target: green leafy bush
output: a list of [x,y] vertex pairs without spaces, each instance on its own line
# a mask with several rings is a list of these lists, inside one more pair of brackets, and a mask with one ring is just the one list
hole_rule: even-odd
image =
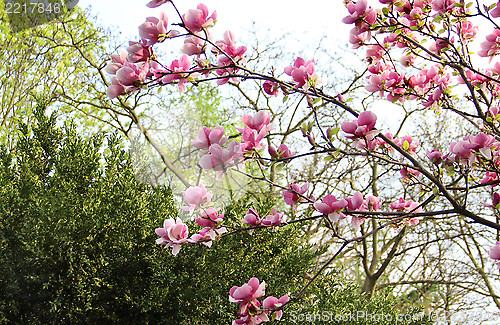
[[[177,257],[155,244],[154,228],[161,226],[164,219],[177,216],[171,193],[167,187],[151,188],[136,182],[131,164],[116,135],[97,135],[86,138],[79,136],[73,126],[56,127],[56,116],[45,116],[42,104],[35,112],[35,125],[21,125],[21,136],[14,151],[0,150],[0,322],[18,324],[229,324],[236,316],[237,306],[228,301],[229,289],[234,285],[240,286],[254,276],[267,282],[266,295],[295,294],[308,282],[304,275],[320,252],[314,252],[298,241],[300,230],[294,226],[274,230],[256,231],[252,237],[246,231],[226,237],[209,248],[196,244],[184,246]],[[386,293],[369,301],[357,294],[358,289],[341,281],[333,273],[314,284],[299,303],[289,304],[282,323],[295,323],[289,315],[291,311],[310,313],[322,310],[352,310],[368,306],[371,311],[390,311],[397,301]],[[231,223],[240,219],[251,204],[247,199],[226,209],[226,222]],[[265,214],[274,204],[268,200],[256,204],[258,211]]]

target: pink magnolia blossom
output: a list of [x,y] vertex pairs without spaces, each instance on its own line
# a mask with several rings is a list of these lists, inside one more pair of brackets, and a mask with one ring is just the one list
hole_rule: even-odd
[[418,202],[415,202],[411,200],[406,201],[402,197],[395,203],[391,203],[390,205],[393,210],[400,211],[398,212],[418,213],[422,212],[422,211],[421,207],[417,207],[419,206]]
[[161,237],[156,240],[156,243],[162,245],[166,245],[166,247],[172,247],[172,254],[176,256],[179,252],[182,244],[188,241],[188,228],[179,217],[175,221],[172,217],[164,220],[163,228],[156,228],[155,233]]
[[261,143],[261,140],[265,137],[266,133],[266,131],[264,128],[259,132],[253,129],[249,128],[245,128],[243,129],[239,129],[242,134],[241,150],[244,152],[248,152],[254,150],[262,150],[265,146],[265,144]]
[[205,52],[206,46],[206,42],[202,39],[200,37],[192,36],[187,36],[184,41],[184,44],[181,49],[181,52],[187,55],[200,55]]
[[414,65],[416,58],[415,56],[411,55],[404,55],[400,57],[399,62],[405,67],[409,67]]
[[459,33],[464,40],[471,40],[475,38],[478,32],[478,27],[473,25],[472,22],[471,22],[467,20],[463,20],[465,21],[461,21],[459,25],[458,24]]
[[[245,46],[236,47],[234,40],[234,34],[229,30],[224,33],[224,39],[216,42],[216,45],[227,55],[231,58],[237,61],[242,58],[247,49]],[[226,64],[224,65],[228,65],[232,62],[229,58],[225,57],[221,62]],[[218,49],[215,49],[218,55]]]
[[423,106],[428,107],[438,107],[437,104],[442,95],[442,90],[439,86],[432,94],[428,96],[427,101],[425,101],[423,102]]
[[[376,146],[377,146],[389,152],[389,153],[393,153],[395,150],[391,145],[381,138],[379,137],[378,137],[374,139],[374,142],[376,142]],[[385,136],[386,137],[391,141],[394,142],[395,140],[393,135],[391,134],[393,133],[386,133]]]
[[438,149],[434,148],[434,149],[430,151],[428,150],[426,151],[426,155],[435,165],[439,165],[443,160],[443,156],[441,152]]
[[434,53],[438,55],[450,48],[451,44],[454,43],[454,37],[452,37],[448,39],[444,39],[438,38],[429,46],[429,50]]
[[490,11],[490,13],[491,17],[496,18],[500,17],[500,0],[495,6],[495,8]]
[[403,180],[406,181],[412,180],[413,178],[421,174],[421,172],[412,168],[403,167],[402,169],[401,167],[400,173],[402,177]]
[[[423,12],[422,7],[417,6],[423,2],[415,1],[413,5],[413,8],[409,8],[412,10],[404,17],[410,21],[410,26],[418,26],[418,23],[422,21],[422,19],[429,15],[424,10]],[[396,7],[396,10],[400,11],[399,10],[405,8],[403,7]]]
[[197,234],[193,234],[191,237],[190,241],[195,242],[200,242],[204,245],[210,248],[212,245],[212,240],[215,240],[216,236],[214,230],[209,227],[205,227],[200,230]]
[[[485,174],[485,177],[479,182],[482,184],[497,182],[499,180],[498,175],[496,172],[491,172],[487,171]],[[498,185],[499,184],[492,184],[491,187],[494,187]]]
[[265,293],[265,281],[260,282],[256,277],[252,277],[248,282],[240,287],[234,286],[230,289],[229,296],[229,301],[235,303],[240,304],[241,313],[245,313],[247,309],[249,304],[258,298],[263,296]]
[[478,53],[479,56],[486,57],[492,57],[500,53],[500,31],[499,29],[495,29],[492,33],[486,36],[486,40],[482,43],[481,44],[481,49]]
[[259,215],[258,214],[255,209],[249,209],[246,214],[243,220],[243,223],[248,224],[252,226],[258,226],[261,224],[261,220]]
[[475,136],[468,136],[464,137],[462,141],[456,142],[452,142],[450,145],[450,150],[455,156],[455,160],[465,164],[466,163],[472,164],[476,158],[476,154],[480,154],[483,158],[492,159],[492,148],[497,147],[499,143],[495,141],[494,137],[481,132]]
[[262,225],[266,227],[278,226],[285,222],[286,222],[286,218],[283,213],[278,213],[276,210],[272,209],[272,215],[267,215],[262,221]]
[[259,132],[264,128],[266,132],[272,130],[273,128],[270,124],[271,117],[269,113],[269,112],[262,110],[258,112],[253,116],[246,114],[242,115],[242,120],[243,124],[247,126],[248,128],[253,129]]
[[201,157],[200,162],[201,167],[205,169],[212,169],[216,171],[220,171],[224,172],[229,167],[241,156],[242,152],[241,145],[233,140],[226,148],[222,148],[219,144],[212,144],[209,149],[209,154]]
[[[356,191],[353,196],[353,197],[344,199],[347,201],[347,205],[346,209],[349,211],[364,211],[367,209],[364,205],[364,201],[362,193],[358,191]],[[351,225],[355,228],[359,228],[360,225],[364,222],[365,218],[361,216],[353,214],[351,216]]]
[[212,245],[212,241],[216,239],[217,235],[227,232],[226,228],[225,227],[221,227],[216,229],[209,227],[204,227],[196,234],[192,235],[191,239],[188,241],[193,242],[200,242],[204,245],[210,248]]
[[126,89],[123,85],[121,85],[116,77],[112,77],[111,80],[111,85],[107,88],[106,92],[107,96],[111,99],[113,99],[124,93]]
[[500,194],[497,192],[496,191],[493,195],[493,197],[492,204],[487,204],[483,202],[482,204],[487,207],[495,208],[495,209],[500,207]]
[[378,45],[371,45],[367,46],[366,54],[366,58],[369,63],[375,63],[379,61],[385,55],[386,51],[383,47],[377,44]]
[[363,195],[358,191],[356,191],[353,196],[352,198],[347,198],[345,199],[347,203],[347,210],[350,211],[355,211],[361,208],[364,202]]
[[365,205],[368,211],[378,211],[378,210],[381,205],[380,199],[372,195],[368,195],[370,196],[367,196],[365,201]]
[[153,54],[153,50],[152,47],[147,45],[147,41],[145,40],[140,41],[142,42],[136,42],[130,41],[129,43],[129,47],[127,48],[128,56],[128,61],[133,63],[142,62],[148,62]]
[[225,57],[219,57],[218,63],[218,65],[224,67],[216,70],[217,75],[221,77],[217,79],[216,83],[218,84],[216,85],[223,85],[230,81],[231,80],[236,83],[240,83],[240,79],[241,78],[236,75],[240,70],[239,68],[231,67],[227,67],[228,63]]
[[155,8],[165,3],[170,2],[170,0],[153,0],[149,2],[146,6],[150,8]]
[[489,257],[492,259],[499,261],[499,262],[496,263],[497,266],[500,270],[500,242],[497,241],[495,246],[492,247],[488,252]]
[[149,64],[147,63],[137,65],[127,62],[123,66],[116,71],[116,78],[119,83],[124,86],[132,86],[138,88],[145,80],[149,73]]
[[197,218],[196,217],[195,222],[202,227],[208,227],[212,229],[216,228],[218,224],[222,222],[224,217],[224,210],[220,215],[218,212],[215,208],[211,207],[208,208],[201,211],[201,218]]
[[282,193],[284,200],[287,205],[294,205],[300,202],[307,202],[298,195],[304,195],[308,190],[308,184],[307,182],[301,187],[300,188],[298,184],[291,184],[288,188],[294,191],[284,190]]
[[320,212],[327,215],[331,222],[335,222],[345,218],[345,215],[341,212],[348,204],[346,200],[344,199],[337,201],[336,197],[332,195],[326,195],[321,202],[315,202],[314,205],[315,209]]
[[118,70],[124,65],[127,60],[128,53],[123,48],[118,56],[118,54],[114,54],[110,55],[112,62],[108,63],[105,69],[106,72],[112,75],[115,75],[117,70]]
[[[481,75],[470,70],[466,70],[465,74],[467,78],[466,79],[473,85],[481,88],[486,91],[485,87],[481,87],[483,84],[487,84],[489,82],[488,78],[485,77]],[[457,79],[460,84],[466,84],[466,83],[460,75]],[[486,74],[491,74],[491,72],[486,72]]]
[[[249,209],[246,214],[243,220],[241,221],[244,223],[254,227],[256,226],[260,226],[262,222],[261,218],[260,217],[255,209]],[[255,229],[252,229],[248,231],[250,235],[253,234],[254,230]]]
[[207,127],[204,127],[200,130],[196,139],[191,141],[193,146],[199,149],[207,149],[213,144],[218,144],[221,146],[225,144],[228,138],[224,136],[224,128],[221,126],[216,126],[213,130]]
[[240,318],[233,321],[231,325],[256,325],[260,324],[265,321],[261,318],[264,314],[251,315],[247,313],[248,314],[242,314],[238,312],[239,313],[237,313]]
[[146,22],[139,26],[139,34],[142,39],[148,40],[145,46],[150,46],[158,42],[162,42],[165,38],[175,36],[179,33],[174,31],[170,32],[167,31],[168,19],[166,13],[162,11],[160,14],[160,18],[152,17],[146,18]]
[[370,134],[376,133],[377,131],[372,130],[376,123],[377,118],[375,114],[370,111],[366,111],[361,113],[357,119],[349,122],[347,121],[342,122],[341,128],[344,132],[348,134],[347,138],[354,139],[366,136]]
[[378,147],[382,146],[383,140],[379,138],[375,138],[375,136],[376,135],[370,134],[362,138],[359,139],[354,142],[354,147],[355,147],[361,150],[373,151],[377,149]]
[[208,192],[206,188],[203,183],[200,183],[199,186],[190,187],[183,192],[183,196],[184,200],[190,205],[182,207],[180,208],[186,211],[189,211],[190,215],[195,209],[200,209],[200,207],[209,202],[211,202],[212,194]]
[[[270,309],[274,309],[278,308],[282,306],[290,300],[290,299],[289,295],[284,295],[278,299],[272,296],[267,297],[263,300],[262,305],[263,308]],[[276,313],[276,320],[281,320],[283,314],[282,310],[275,311]]]
[[487,113],[489,116],[490,117],[494,119],[497,117],[500,112],[500,107],[496,106],[493,106],[492,108],[491,106]]
[[367,5],[367,0],[359,0],[355,3],[349,1],[347,5],[348,10],[350,15],[343,18],[342,22],[348,24],[363,22],[370,24],[374,24],[376,20],[376,12],[372,8]]
[[[374,133],[373,134],[369,134],[364,138],[359,139],[354,142],[354,146],[359,149],[373,151],[378,148],[381,148],[388,151],[390,153],[394,153],[394,148],[388,143],[383,139],[379,137],[374,137],[378,134]],[[392,141],[394,141],[394,137],[391,133],[387,133],[384,135]]]
[[404,74],[400,74],[396,72],[388,70],[386,70],[381,73],[377,75],[373,75],[369,77],[370,84],[365,87],[367,91],[374,92],[378,91],[380,96],[384,96],[384,91],[388,91],[392,96],[388,96],[388,100],[391,100],[395,97],[402,94],[404,92],[404,88],[401,87],[404,81]]
[[406,135],[400,138],[394,139],[394,143],[405,150],[407,152],[413,155],[416,155],[416,151],[418,148],[419,144],[420,144],[418,140],[414,140],[411,136]]
[[231,325],[257,325],[270,320],[266,313],[261,311],[261,303],[256,299],[249,303],[244,305],[240,305],[240,308],[244,306],[246,308],[244,312],[236,312],[240,318],[233,321]]
[[269,146],[268,150],[271,157],[278,159],[286,159],[294,156],[295,154],[296,153],[292,152],[291,151],[285,144],[281,144],[277,151],[273,146]]
[[490,257],[491,258],[496,260],[500,260],[500,242],[497,241],[495,246],[494,246],[490,249],[488,253]]
[[469,162],[469,164],[473,164],[472,163],[475,159],[473,156],[472,149],[476,146],[467,141],[460,141],[458,142],[452,142],[450,145],[450,150],[454,155],[455,153],[456,160],[461,162],[465,164],[465,163]]
[[318,84],[319,80],[317,75],[315,72],[314,60],[306,61],[300,57],[295,60],[293,65],[285,68],[284,71],[287,75],[291,76],[299,89],[300,88],[308,89],[310,85]]
[[204,29],[214,26],[217,19],[217,14],[215,10],[209,18],[209,14],[208,7],[204,4],[200,3],[197,7],[197,9],[191,9],[187,11],[187,13],[182,16],[183,21],[186,28],[192,32],[197,32]]
[[263,83],[263,88],[265,93],[269,95],[271,95],[277,97],[279,92],[279,87],[277,83],[267,80]]
[[454,10],[456,8],[454,4],[458,1],[456,0],[433,0],[431,4],[432,4],[432,9],[438,12],[443,13],[450,12]]
[[188,56],[184,54],[178,60],[174,60],[169,67],[169,71],[157,71],[157,73],[162,72],[163,76],[161,79],[162,83],[168,84],[174,81],[174,80],[178,80],[178,89],[181,94],[186,90],[185,85],[189,76],[194,77],[198,74],[189,72],[191,65],[191,61]]
[[[390,205],[392,209],[399,212],[414,213],[418,213],[422,212],[422,210],[420,206],[419,208],[419,203],[411,200],[406,201],[402,197],[395,203],[391,203]],[[413,226],[418,224],[422,217],[410,217],[412,218],[407,218],[403,220],[403,224],[409,224]]]
[[349,40],[350,43],[353,44],[353,48],[355,49],[359,48],[365,44],[365,43],[371,39],[371,35],[370,31],[367,31],[364,29],[356,26],[350,31]]

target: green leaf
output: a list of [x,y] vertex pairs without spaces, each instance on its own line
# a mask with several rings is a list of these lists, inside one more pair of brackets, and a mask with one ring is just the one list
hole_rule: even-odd
[[407,151],[408,150],[410,146],[408,141],[406,139],[403,143],[403,149]]

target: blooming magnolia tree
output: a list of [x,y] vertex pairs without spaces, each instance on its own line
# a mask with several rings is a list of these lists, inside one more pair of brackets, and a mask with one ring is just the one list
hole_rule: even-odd
[[[119,55],[113,55],[105,71],[112,75],[107,93],[110,98],[131,94],[144,88],[175,84],[181,94],[189,83],[214,82],[218,85],[244,83],[249,80],[258,80],[267,96],[301,96],[306,99],[310,118],[300,129],[309,151],[295,154],[284,142],[276,149],[267,142],[278,134],[271,124],[271,114],[265,110],[241,118],[243,126],[236,136],[225,134],[224,127],[202,128],[191,144],[199,151],[199,168],[213,172],[214,178],[221,179],[230,171],[269,184],[281,192],[285,204],[293,207],[293,218],[276,208],[263,217],[250,208],[239,225],[225,224],[223,206],[212,200],[213,196],[203,183],[190,186],[183,192],[186,213],[196,214],[195,221],[201,227],[190,236],[188,228],[181,219],[166,218],[162,228],[157,228],[158,244],[171,248],[175,256],[183,245],[203,244],[210,247],[213,241],[240,231],[256,232],[262,228],[282,227],[292,223],[318,221],[330,237],[338,239],[332,254],[299,292],[277,298],[271,296],[259,301],[265,294],[265,282],[255,278],[230,288],[229,300],[239,305],[238,318],[232,324],[257,324],[282,317],[284,306],[299,299],[308,286],[331,264],[343,256],[350,247],[388,229],[395,234],[391,243],[399,243],[408,230],[442,218],[451,219],[492,235],[476,245],[491,259],[476,268],[486,284],[493,302],[500,309],[500,302],[484,268],[495,264],[500,267],[499,221],[500,195],[494,189],[499,184],[500,148],[500,64],[494,60],[500,52],[500,26],[495,18],[500,17],[500,4],[484,4],[452,0],[381,0],[370,5],[364,0],[346,3],[347,11],[343,22],[353,26],[349,38],[353,48],[366,51],[367,73],[365,91],[399,105],[413,105],[420,109],[449,114],[458,120],[464,136],[454,141],[450,139],[439,148],[430,147],[425,138],[417,139],[409,135],[392,134],[378,127],[380,116],[360,105],[352,105],[340,94],[328,94],[315,69],[315,61],[298,58],[282,69],[283,77],[249,69],[245,57],[247,50],[228,30],[218,39],[209,32],[217,21],[217,13],[203,4],[182,14],[172,0],[152,0],[148,7],[172,6],[174,15],[169,19],[164,11],[159,17],[149,17],[139,28],[141,40],[133,43]],[[368,179],[365,189],[341,196],[334,188],[325,188],[327,193],[315,199],[308,183],[283,184],[269,174],[276,166],[311,157],[323,156],[340,164],[351,156],[385,166],[391,178],[402,178],[404,186],[396,200],[389,201],[375,190],[377,178]],[[178,37],[184,40],[179,59],[164,63],[153,49]],[[325,103],[352,116],[337,125],[325,125],[317,114]],[[475,55],[473,41],[479,33],[478,24],[492,26]],[[368,286],[371,291],[391,260],[387,259],[377,273],[366,266],[370,276]],[[259,173],[245,173],[243,165],[253,165]],[[355,235],[346,237],[340,227],[350,227]],[[387,255],[396,255],[396,244]],[[488,241],[497,244],[482,248]]]

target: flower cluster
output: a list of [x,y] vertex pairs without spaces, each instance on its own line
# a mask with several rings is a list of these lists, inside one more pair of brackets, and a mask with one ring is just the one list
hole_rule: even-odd
[[172,248],[172,254],[176,256],[179,252],[182,244],[188,242],[188,228],[179,217],[175,221],[172,217],[164,221],[163,228],[156,228],[155,233],[161,237],[156,240],[156,244],[164,245]]
[[228,138],[224,136],[224,128],[220,126],[215,127],[213,130],[205,127],[200,130],[196,139],[192,141],[193,146],[199,149],[208,149],[202,152],[204,154],[200,159],[200,166],[205,169],[218,171],[218,178],[231,167],[240,163],[245,156],[251,155],[252,152],[260,151],[264,149],[265,145],[262,141],[267,134],[273,128],[270,124],[270,114],[266,111],[259,111],[253,116],[245,114],[242,118],[242,122],[247,127],[238,129],[242,136],[242,142],[234,141],[227,143]]
[[[129,93],[152,84],[177,84],[180,93],[186,91],[186,82],[194,82],[202,76],[206,76],[213,70],[217,76],[217,84],[224,84],[232,78],[236,81],[237,77],[233,76],[239,71],[237,64],[245,64],[246,61],[243,56],[246,51],[246,46],[236,46],[234,34],[230,31],[226,31],[222,40],[212,42],[208,29],[214,26],[217,20],[217,14],[215,10],[211,15],[208,8],[205,4],[200,3],[196,9],[191,9],[181,16],[182,22],[179,26],[185,29],[186,33],[182,36],[180,31],[168,29],[169,19],[165,13],[161,12],[159,17],[148,17],[144,23],[138,27],[141,40],[137,42],[129,42],[128,55],[111,55],[112,62],[104,69],[112,76],[110,85],[107,90],[108,97],[112,99]],[[184,55],[168,64],[159,64],[152,48],[167,39],[184,36],[185,38],[181,51]],[[164,1],[152,1],[147,5],[153,8],[169,2]],[[209,55],[211,53],[216,56],[216,60],[210,60]],[[212,51],[207,51],[208,43],[212,44]],[[193,54],[197,56],[196,60],[190,59]],[[217,62],[216,66],[209,62]],[[205,57],[201,57],[202,53]]]
[[272,320],[280,320],[282,317],[282,312],[279,308],[289,301],[290,297],[286,294],[278,299],[272,296],[266,297],[262,302],[257,299],[265,295],[265,280],[260,283],[257,278],[253,277],[245,284],[240,287],[234,286],[230,289],[229,296],[229,301],[238,304],[240,310],[238,313],[239,319],[234,320],[232,324],[234,325],[247,324],[258,324]]
[[292,77],[296,87],[299,88],[303,88],[307,90],[310,86],[316,86],[319,82],[318,76],[315,72],[314,60],[306,61],[300,57],[295,60],[294,64],[284,69],[284,72],[288,75]]
[[[368,66],[366,91],[377,94],[392,102],[417,101],[422,108],[457,110],[452,104],[454,83],[465,84],[473,95],[476,90],[479,95],[472,99],[477,113],[463,113],[476,126],[476,118],[482,120],[481,132],[451,143],[447,155],[436,149],[426,150],[430,172],[418,160],[419,141],[410,135],[384,134],[376,129],[377,117],[372,111],[363,111],[354,121],[344,121],[336,131],[330,127],[322,135],[327,144],[315,140],[311,131],[315,123],[305,125],[301,130],[314,149],[318,148],[336,158],[340,149],[333,155],[333,137],[341,128],[349,145],[364,152],[341,151],[349,155],[370,156],[398,167],[405,186],[419,184],[423,194],[433,189],[420,180],[425,176],[435,189],[442,188],[438,182],[457,171],[477,188],[498,185],[500,169],[500,143],[494,135],[500,123],[500,109],[497,102],[500,97],[500,63],[491,64],[493,58],[500,53],[500,30],[496,27],[482,42],[478,55],[490,59],[490,67],[479,70],[473,69],[466,54],[468,44],[478,36],[478,27],[468,20],[470,9],[463,2],[456,0],[380,0],[383,9],[374,9],[364,0],[346,0],[348,14],[342,22],[355,25],[348,38],[354,49],[365,47]],[[270,96],[277,96],[281,90],[285,95],[297,92],[304,94],[308,104],[314,108],[315,98],[322,99],[353,112],[339,93],[338,102],[322,93],[314,61],[299,57],[283,70],[290,81],[280,81],[271,74],[253,74],[245,67],[247,47],[236,43],[235,35],[229,30],[224,33],[223,39],[215,41],[209,31],[217,22],[217,11],[211,13],[206,5],[201,4],[179,16],[182,22],[176,24],[185,34],[169,29],[169,19],[163,11],[159,17],[148,17],[139,28],[140,41],[130,43],[126,51],[113,55],[105,71],[112,76],[107,92],[110,98],[128,94],[141,88],[166,84],[176,84],[180,93],[185,92],[187,83],[214,80],[220,85],[251,78],[263,80],[262,91]],[[268,152],[272,159],[264,157],[265,139],[270,142],[269,132],[273,129],[269,112],[261,110],[254,115],[242,115],[243,126],[238,128],[239,134],[227,137],[223,127],[202,128],[190,143],[201,152],[199,164],[203,169],[216,171],[218,179],[228,170],[245,162],[258,162],[263,166],[280,163],[285,164],[298,157],[283,142],[277,149],[269,144]],[[401,196],[385,213],[380,211],[382,204],[379,198],[356,191],[349,198],[328,194],[318,200],[308,193],[309,183],[287,185],[282,192],[284,202],[296,211],[298,204],[308,204],[322,215],[311,218],[326,218],[331,224],[347,219],[354,229],[362,228],[365,220],[382,214],[394,228],[418,225],[423,218],[423,205]],[[185,211],[198,214],[193,219],[202,229],[190,237],[187,226],[181,219],[165,219],[162,228],[155,229],[158,244],[171,248],[175,256],[183,244],[199,242],[209,247],[227,229],[223,226],[224,212],[213,207],[212,196],[203,184],[184,190]],[[228,300],[239,305],[238,318],[232,324],[257,324],[282,317],[281,307],[290,300],[289,296],[261,298],[265,295],[265,283],[253,277],[245,285],[231,287]],[[252,233],[256,228],[282,226],[287,224],[285,215],[273,209],[262,218],[255,209],[249,209],[241,222],[249,226],[243,229]],[[160,63],[152,48],[158,44],[173,37],[185,37],[180,57],[168,64]],[[487,19],[500,17],[500,1],[479,14]],[[490,203],[482,202],[485,207],[500,209],[500,193],[494,192]],[[492,260],[500,261],[500,241],[487,252]],[[170,0],[153,0],[148,3],[148,7],[158,7]],[[468,63],[460,66],[465,56]],[[420,66],[422,60],[431,64]],[[400,60],[392,58],[396,52]]]
[[187,211],[191,214],[197,210],[199,215],[194,221],[203,228],[197,233],[188,238],[188,228],[179,217],[175,222],[172,218],[164,220],[164,228],[157,228],[155,231],[159,237],[155,243],[173,248],[172,254],[177,255],[180,250],[182,244],[195,243],[200,242],[208,247],[212,246],[212,240],[215,240],[217,236],[226,232],[225,227],[221,226],[224,216],[224,212],[220,213],[214,208],[206,206],[211,202],[212,194],[208,192],[204,184],[200,183],[199,186],[190,187],[183,192],[184,201],[190,205],[180,208]]
[[[279,213],[274,209],[270,210],[272,214],[268,215],[263,218],[260,217],[256,210],[252,209],[249,209],[242,221],[244,223],[249,225],[253,227],[260,226],[268,227],[279,226],[286,222],[286,218],[283,213]],[[251,229],[249,233],[252,234],[254,229]]]

